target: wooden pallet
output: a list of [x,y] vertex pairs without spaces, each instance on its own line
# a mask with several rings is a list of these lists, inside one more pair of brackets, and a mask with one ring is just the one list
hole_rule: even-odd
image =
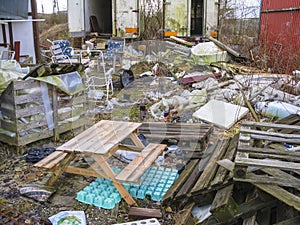
[[[0,111],[3,117],[0,120],[0,129],[5,132],[0,132],[0,141],[15,146],[23,146],[36,141],[51,137],[54,137],[56,141],[59,139],[59,135],[65,132],[84,126],[87,120],[85,116],[86,110],[86,97],[83,91],[72,96],[67,95],[53,86],[47,85],[46,95],[41,91],[40,81],[30,80],[20,80],[12,81],[0,96]],[[51,128],[50,121],[53,122],[54,129]],[[45,102],[46,97],[49,101],[49,106]],[[49,108],[48,113],[45,109]]]
[[139,129],[139,133],[143,134],[151,143],[166,143],[171,140],[176,142],[176,144],[184,150],[189,151],[201,151],[205,150],[206,144],[207,146],[209,136],[212,132],[213,126],[205,124],[200,124],[178,123],[173,123],[151,122],[145,122]]
[[300,191],[300,152],[286,149],[287,144],[292,145],[296,147],[300,145],[300,126],[295,125],[267,123],[245,122],[242,125],[240,132],[240,140],[235,160],[234,175],[234,181],[252,182],[255,186],[271,195],[288,205],[291,206],[300,211],[300,198],[297,193]]
[[232,160],[235,154],[235,150],[237,143],[238,137],[237,135],[232,139],[226,139],[222,141],[220,140],[214,144],[208,146],[204,152],[203,156],[201,160],[191,160],[179,177],[165,195],[164,195],[162,203],[164,205],[172,205],[177,204],[181,208],[185,206],[188,202],[193,201],[200,202],[197,200],[201,199],[201,203],[202,205],[211,203],[217,190],[232,182],[232,176],[229,171],[224,168],[217,163],[220,160],[225,159]]
[[236,135],[231,139],[226,139],[221,142],[221,144],[217,144],[215,149],[209,161],[205,167],[202,174],[199,178],[191,191],[191,195],[203,195],[207,193],[212,192],[221,188],[231,183],[232,181],[232,174],[228,172],[225,168],[219,165],[218,162],[219,161],[227,159],[227,160],[231,160],[235,157],[237,143],[238,139],[238,135]]

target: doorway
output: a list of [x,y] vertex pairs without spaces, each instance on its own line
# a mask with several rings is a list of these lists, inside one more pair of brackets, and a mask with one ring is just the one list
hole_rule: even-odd
[[204,0],[192,0],[191,3],[191,35],[194,36],[202,36],[203,34],[203,27],[204,9]]

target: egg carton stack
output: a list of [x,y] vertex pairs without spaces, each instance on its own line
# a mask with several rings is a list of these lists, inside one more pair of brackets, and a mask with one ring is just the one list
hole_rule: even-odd
[[[178,177],[178,171],[174,169],[158,167],[151,167],[142,176],[140,184],[127,183],[123,183],[124,186],[132,196],[132,197],[140,199],[145,199],[148,195],[154,201],[161,201],[164,195],[172,185]],[[106,209],[110,209],[114,208],[116,204],[120,202],[122,197],[111,181],[107,179],[102,178],[98,178],[87,187],[86,187],[81,191],[77,193],[76,199],[81,202],[88,204],[94,205]],[[115,169],[116,174],[121,170]]]

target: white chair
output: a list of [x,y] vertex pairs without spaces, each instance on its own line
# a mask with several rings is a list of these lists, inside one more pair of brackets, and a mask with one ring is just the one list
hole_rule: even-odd
[[3,60],[14,60],[15,52],[16,51],[4,50],[2,51],[1,51],[0,55],[0,59]]
[[86,85],[88,96],[89,101],[98,102],[105,96],[106,96],[106,101],[108,101],[109,97],[113,95],[113,86],[112,75],[114,71],[114,68],[110,68],[108,71],[106,68],[106,64],[104,60],[104,56],[102,51],[100,50],[92,50],[91,53],[98,54],[97,60],[91,60],[89,64],[89,66],[85,71],[86,81]]

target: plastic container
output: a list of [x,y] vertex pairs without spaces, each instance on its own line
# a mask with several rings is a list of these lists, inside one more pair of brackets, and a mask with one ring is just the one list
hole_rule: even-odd
[[196,63],[197,64],[209,64],[217,62],[226,62],[228,59],[228,55],[226,51],[224,51],[212,42],[203,42],[205,43],[200,43],[195,46],[191,48],[191,52]]

